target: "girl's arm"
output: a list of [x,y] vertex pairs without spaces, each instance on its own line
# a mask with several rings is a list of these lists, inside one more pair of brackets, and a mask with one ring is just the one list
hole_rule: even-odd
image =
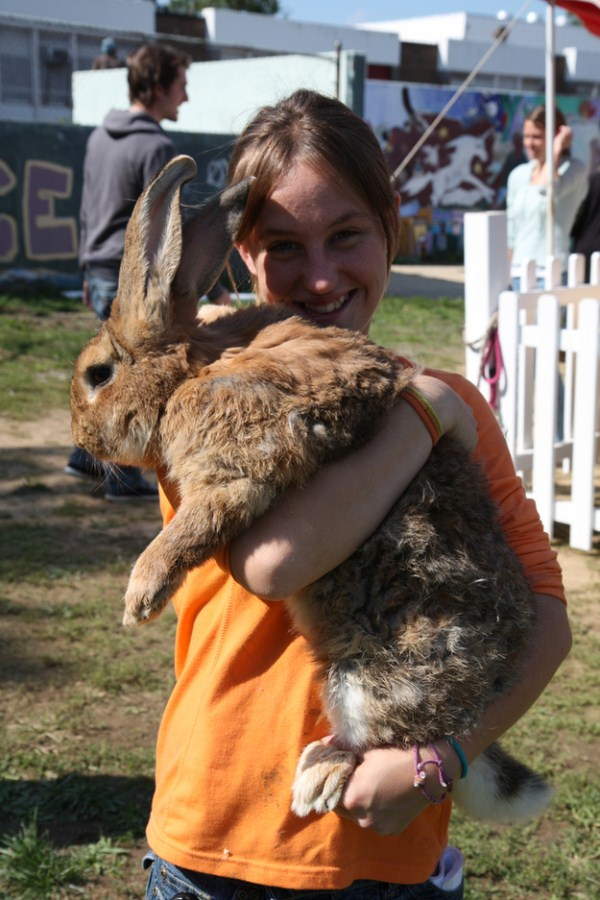
[[[561,587],[560,572],[534,506],[525,496],[522,484],[515,474],[501,431],[488,405],[476,388],[457,376],[437,373],[449,381],[474,410],[478,425],[479,440],[475,455],[486,472],[492,494],[499,507],[500,520],[507,539],[519,557],[535,594],[536,622],[530,641],[523,655],[519,683],[487,708],[478,727],[467,735],[456,735],[470,761],[512,726],[538,698],[569,651],[572,641]],[[412,752],[391,748],[369,750],[350,780],[339,813],[350,816],[363,827],[372,827],[384,834],[399,833],[427,805],[420,792],[413,789],[414,761]],[[445,742],[440,742],[439,749],[451,777],[456,778],[460,768],[455,754]],[[430,786],[430,793],[436,796],[435,781]]]
[[[536,701],[569,651],[571,644],[571,637],[565,605],[555,596],[536,595],[537,620],[530,643],[524,655],[520,680],[512,689],[490,705],[483,716],[480,725],[467,736],[456,735],[470,762],[512,726]],[[392,748],[368,750],[348,783],[339,811],[340,815],[354,819],[361,827],[371,827],[382,834],[400,833],[428,805],[421,793],[413,787],[414,769],[413,752]],[[446,770],[453,779],[459,777],[460,767],[456,755],[447,743],[443,741],[436,745],[444,761]],[[434,776],[428,785],[433,796],[438,792]]]
[[587,174],[584,166],[578,159],[566,159],[557,167],[556,182],[555,180],[556,200],[558,201],[563,199],[573,192],[578,192],[583,200],[586,191],[587,179]]
[[515,218],[515,196],[516,190],[515,185],[515,181],[518,175],[514,169],[509,174],[507,182],[506,210],[507,222],[507,242],[509,261],[509,266],[512,259],[513,251],[515,244],[515,233],[516,229]]
[[[427,460],[432,447],[431,437],[418,415],[407,402],[400,400],[388,416],[379,432],[368,444],[343,459],[321,469],[305,488],[290,491],[268,512],[230,545],[229,565],[233,577],[251,592],[266,599],[275,600],[291,595],[330,571],[351,555],[367,538],[384,518],[393,504]],[[435,408],[444,431],[453,433],[467,448],[472,449],[476,442],[476,426],[470,407],[440,380],[427,376],[420,376],[413,382]]]
[[[564,125],[559,128],[553,142],[553,160],[555,191],[555,197],[557,201],[574,191],[583,192],[587,176],[585,167],[579,160],[564,155],[570,146],[572,139],[572,131],[568,126]],[[546,164],[542,170],[538,185],[541,190],[541,196],[545,196],[545,189],[547,185],[549,176],[549,168]]]

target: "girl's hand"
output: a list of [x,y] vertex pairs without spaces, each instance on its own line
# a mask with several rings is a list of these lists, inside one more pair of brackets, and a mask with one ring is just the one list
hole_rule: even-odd
[[[400,834],[429,804],[422,791],[414,787],[415,766],[414,749],[404,750],[396,748],[376,748],[366,752],[347,784],[341,803],[337,810],[339,814],[356,822],[360,827],[371,828],[383,835]],[[460,764],[452,748],[443,740],[435,745],[443,761],[445,773],[454,780],[460,776]],[[427,793],[436,798],[441,796],[443,789],[439,784],[436,766],[426,766],[427,777],[424,783]],[[420,748],[420,759],[432,759],[433,755],[429,748]]]
[[564,152],[570,147],[572,139],[572,130],[568,125],[563,125],[559,127],[557,134],[554,136],[553,147],[554,160],[558,161]]
[[424,375],[418,375],[413,380],[414,387],[422,393],[435,410],[442,426],[443,432],[459,441],[468,451],[473,451],[477,443],[477,427],[475,418],[470,407],[446,384],[435,377]]

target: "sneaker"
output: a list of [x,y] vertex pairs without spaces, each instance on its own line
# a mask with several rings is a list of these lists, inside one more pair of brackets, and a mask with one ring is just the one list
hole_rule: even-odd
[[80,448],[75,448],[69,458],[68,462],[63,471],[69,475],[80,478],[89,478],[96,481],[101,480],[104,476],[104,466],[86,451]]
[[149,500],[155,500],[158,496],[158,488],[146,480],[138,469],[133,467],[119,467],[116,472],[111,473],[108,478],[104,495],[105,499],[114,502],[125,502],[138,499]]

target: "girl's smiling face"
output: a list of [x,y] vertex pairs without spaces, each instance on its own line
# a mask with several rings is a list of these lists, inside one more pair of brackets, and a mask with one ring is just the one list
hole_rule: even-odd
[[523,134],[523,144],[524,150],[529,160],[535,160],[541,163],[545,162],[545,129],[535,124],[532,120],[526,119],[524,123]]
[[379,218],[357,194],[325,168],[319,171],[306,162],[298,161],[276,184],[274,189],[264,202],[253,230],[238,249],[254,279],[258,295],[263,302],[287,304],[299,314],[320,325],[332,325],[367,332],[372,317],[385,288],[388,276],[386,239]]

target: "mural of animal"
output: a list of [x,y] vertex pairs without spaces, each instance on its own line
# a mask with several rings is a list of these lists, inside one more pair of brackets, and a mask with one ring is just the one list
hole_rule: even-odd
[[489,204],[493,201],[495,191],[476,175],[473,169],[477,163],[484,164],[488,158],[488,149],[486,145],[487,134],[479,135],[463,134],[445,144],[445,150],[450,152],[450,160],[444,165],[440,163],[438,147],[426,147],[428,171],[414,175],[402,185],[403,196],[408,199],[420,194],[430,186],[431,196],[430,202],[434,206],[452,206],[471,207],[482,201]]
[[[321,466],[360,445],[376,431],[380,419],[410,383],[415,371],[358,333],[331,327],[319,328],[278,307],[247,307],[208,321],[196,317],[196,298],[207,290],[222,270],[244,206],[250,180],[230,187],[182,222],[179,188],[196,173],[193,159],[177,156],[140,196],[128,227],[117,298],[110,318],[78,358],[70,392],[74,441],[101,459],[165,469],[182,499],[173,519],[142,553],[132,571],[125,598],[126,625],[156,617],[189,571],[253,523],[286,489],[306,483]],[[516,558],[506,544],[479,469],[456,442],[443,437],[427,463],[372,536],[348,560],[286,602],[295,626],[307,639],[321,672],[325,705],[336,741],[309,744],[298,763],[291,806],[298,815],[334,810],[362,751],[374,746],[428,744],[474,728],[486,706],[517,678],[518,658],[533,625],[532,596]],[[455,787],[455,798],[470,815],[500,821],[520,820],[541,811],[551,791],[537,775],[492,744]]]

